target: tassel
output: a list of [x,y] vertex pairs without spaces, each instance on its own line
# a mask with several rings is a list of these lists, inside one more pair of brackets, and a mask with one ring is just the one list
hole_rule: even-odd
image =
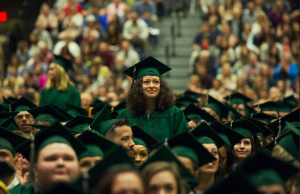
[[90,107],[88,112],[88,116],[91,117],[92,113],[92,111],[93,107]]
[[35,181],[33,167],[34,166],[35,154],[35,138],[33,134],[30,134],[31,141],[30,146],[30,156],[29,161],[30,159],[29,163],[30,161],[29,177],[29,185],[34,185],[34,179]]
[[277,139],[280,137],[282,128],[281,123],[281,118],[280,116],[279,120],[278,133],[276,138],[275,139],[275,146],[277,143]]

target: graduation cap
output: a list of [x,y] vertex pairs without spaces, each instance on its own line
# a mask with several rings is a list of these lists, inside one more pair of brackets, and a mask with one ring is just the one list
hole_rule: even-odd
[[55,59],[51,62],[57,64],[64,68],[67,73],[69,69],[73,71],[74,71],[72,61],[69,60],[61,56],[55,55],[54,54]]
[[277,103],[272,101],[269,101],[261,104],[259,104],[252,106],[255,107],[260,108],[260,111],[261,113],[265,111],[274,111],[278,112],[278,108],[277,105],[278,105]]
[[14,119],[14,117],[10,116],[10,117],[0,124],[0,126],[1,126],[12,132],[13,131],[18,131],[19,129],[17,124]]
[[285,186],[285,182],[283,181],[281,177],[275,170],[267,169],[262,169],[264,170],[260,170],[252,175],[250,178],[250,182],[257,188],[261,186],[268,185],[275,185],[273,184]]
[[223,98],[226,99],[228,102],[229,100],[230,105],[237,104],[242,104],[246,105],[247,103],[252,101],[253,100],[244,95],[240,93],[236,92],[232,94],[225,97]]
[[200,123],[197,127],[190,131],[190,133],[194,135],[201,144],[206,143],[213,143],[219,148],[220,148],[226,144],[226,143],[211,126],[207,125],[209,124],[205,122]]
[[52,123],[58,122],[62,122],[68,120],[65,116],[64,116],[58,111],[50,105],[43,105],[45,106],[41,106],[28,110],[29,113],[35,118],[35,122],[40,121],[44,121]]
[[242,164],[237,168],[241,168],[251,175],[261,170],[266,170],[270,169],[271,170],[275,170],[281,177],[284,181],[285,182],[292,176],[300,170],[291,165],[285,162],[275,158],[271,156],[271,154],[265,151],[260,150],[253,156],[246,159],[243,164]]
[[226,143],[229,147],[231,147],[240,142],[244,137],[242,135],[231,129],[227,126],[223,124],[219,121],[215,121],[209,126],[214,129],[214,131],[218,133],[218,134]]
[[215,111],[218,116],[219,114],[220,119],[224,118],[226,119],[228,118],[228,114],[229,110],[228,109],[224,104],[212,97],[213,96],[208,95],[208,102],[204,107],[210,108],[214,111]]
[[168,146],[173,149],[171,151],[176,155],[185,157],[189,158],[199,166],[199,167],[204,165],[215,160],[215,157],[210,154],[207,150],[207,149],[202,146],[193,135],[192,136],[189,132],[185,132],[171,138],[167,140]]
[[[35,150],[36,156],[39,152],[39,151],[43,149],[44,147],[53,143],[63,143],[69,145],[73,148],[77,155],[78,156],[79,155],[86,150],[83,143],[79,140],[74,137],[66,128],[59,123],[54,123],[54,124],[40,131],[35,137]],[[27,139],[17,146],[16,151],[21,153],[25,158],[29,160],[30,152],[30,148],[31,140]]]
[[255,187],[253,186],[248,178],[249,175],[244,171],[241,169],[238,171],[236,171],[231,174],[226,178],[225,178],[217,183],[206,191],[205,194],[218,194],[222,193],[239,194],[261,194],[261,193],[257,191]]
[[[273,131],[275,135],[280,136],[280,135],[282,131],[282,126],[285,126],[285,123],[286,121],[291,122],[299,122],[299,108],[290,113],[271,123],[267,125],[269,129],[271,129]],[[279,129],[280,127],[280,131]]]
[[34,128],[42,130],[50,126],[51,125],[40,125],[32,124],[28,124],[28,125],[33,127]]
[[92,122],[90,126],[92,130],[93,129],[99,131],[102,135],[106,134],[106,133],[109,129],[111,127],[107,128],[108,126],[105,125],[105,121],[106,121],[110,120],[109,112],[110,112],[107,105],[105,105],[98,114],[95,118],[93,122]]
[[235,120],[239,119],[243,116],[238,112],[233,108],[233,107],[226,103],[223,104],[228,108],[229,112],[227,113],[232,116],[234,119]]
[[272,120],[277,119],[276,117],[263,113],[254,113],[256,114],[251,114],[251,118],[258,120],[262,122],[266,122],[264,123],[269,124]]
[[171,70],[172,69],[162,63],[156,59],[150,56],[125,70],[123,73],[133,78],[132,80],[131,89],[134,82],[134,80],[141,78],[145,76],[156,76],[160,77],[165,73]]
[[[105,153],[116,144],[102,137],[96,133],[86,130],[88,131],[85,131],[80,135],[76,138],[82,141],[86,146],[89,145],[95,145],[99,147],[102,150],[100,151]],[[94,153],[99,154],[100,153],[98,150],[86,150],[88,151],[83,152],[79,158],[88,157],[85,155],[89,154],[93,154]],[[89,149],[88,146],[87,149]],[[96,153],[95,151],[96,151],[98,152]],[[87,152],[89,153],[86,153]],[[103,156],[103,153],[102,154]]]
[[[91,102],[90,107],[95,107],[101,105],[105,105],[108,104],[98,99],[97,99],[92,103]],[[105,106],[103,106],[103,107],[104,107]]]
[[66,124],[65,127],[69,128],[73,130],[79,134],[85,131],[86,130],[90,130],[90,126],[91,124],[94,120],[95,119],[85,116],[79,115],[75,117]]
[[280,100],[278,101],[280,102],[288,105],[292,108],[298,107],[298,102],[294,96],[292,95],[289,96],[284,98],[283,98]]
[[191,104],[183,111],[188,121],[193,120],[191,119],[197,118],[199,121],[204,120],[207,122],[214,122],[216,119],[205,111],[201,109],[193,104]]
[[[102,160],[98,163],[92,168],[88,171],[89,177],[88,179],[89,187],[92,188],[98,183],[99,179],[101,179],[102,175],[111,167],[115,165],[120,165],[125,164],[128,166],[132,166],[132,168],[134,168],[133,161],[127,154],[123,147],[119,145],[115,145],[105,153],[105,156],[103,160]],[[76,184],[81,184],[83,177],[80,177],[76,182]]]
[[15,112],[0,112],[0,124],[10,117],[12,116],[13,117],[17,114],[19,113]]
[[185,96],[178,98],[175,102],[177,107],[179,108],[182,107],[187,107],[192,103],[194,103],[199,102],[197,100],[191,97],[187,96]]
[[18,145],[23,142],[27,140],[27,139],[20,136],[11,132],[0,126],[0,149],[6,149],[12,152],[13,156],[15,154],[16,150],[15,150]]
[[66,112],[69,114],[75,116],[81,115],[86,116],[88,116],[88,112],[87,110],[77,106],[70,103],[67,103],[67,106],[69,110]]
[[136,146],[137,145],[141,145],[145,146],[148,150],[154,145],[158,143],[159,143],[156,139],[151,136],[146,132],[136,125],[135,125],[131,127],[134,138],[133,140]]
[[186,91],[185,91],[183,95],[186,96],[188,96],[197,100],[199,98],[206,96],[206,95],[198,93],[188,90]]
[[291,106],[287,104],[283,103],[279,101],[276,102],[278,108],[278,112],[286,112],[290,113],[292,110]]
[[53,107],[55,109],[61,114],[69,120],[73,119],[75,117],[71,115],[66,112],[66,110],[64,110],[64,109],[52,104],[47,104]]
[[[98,105],[94,107],[93,106],[92,113],[95,117],[97,117],[105,106],[107,106],[107,109],[111,108],[108,106],[110,105],[108,105],[105,103]],[[110,110],[108,113],[109,115]]]
[[110,114],[110,118],[112,119],[116,119],[120,111],[121,111],[126,108],[126,100],[124,100],[116,106],[111,109],[112,111]]
[[260,128],[256,125],[250,121],[246,119],[240,119],[226,124],[226,126],[228,126],[234,130],[235,131],[239,133],[244,136],[244,138],[252,139],[252,135],[257,135],[255,134],[264,132],[264,130]]
[[299,158],[299,128],[296,128],[295,126],[288,122],[286,122],[286,124],[290,131],[281,136],[277,139],[278,145],[279,145],[283,148],[296,159],[298,160]]
[[245,105],[245,106],[247,110],[246,114],[247,116],[253,114],[257,113],[256,110],[251,107],[247,105]]
[[177,158],[165,145],[161,145],[158,149],[154,154],[151,153],[147,161],[146,161],[141,165],[140,169],[141,171],[149,164],[155,162],[162,161],[171,162],[175,162],[177,165],[180,171],[180,174],[183,180],[184,180],[190,185],[191,189],[192,189],[199,184],[199,182],[191,173]]
[[11,104],[10,107],[6,108],[5,111],[10,111],[10,112],[12,111],[17,112],[24,111],[28,111],[30,109],[37,107],[37,106],[27,99],[25,97],[21,97],[21,98]]
[[261,136],[262,134],[262,137],[266,137],[272,134],[273,134],[273,130],[272,132],[269,128],[266,127],[266,123],[264,123],[256,119],[249,117],[244,117],[244,119],[246,119],[258,126],[260,128],[264,130],[264,132],[261,132],[257,135]]

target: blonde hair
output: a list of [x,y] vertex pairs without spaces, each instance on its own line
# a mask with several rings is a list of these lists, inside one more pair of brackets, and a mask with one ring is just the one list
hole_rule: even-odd
[[191,82],[193,79],[196,83],[196,87],[199,88],[201,87],[201,80],[199,76],[195,74],[193,75],[191,75],[189,80],[189,84],[191,84]]
[[[295,167],[299,169],[300,165],[299,166],[299,161],[291,155],[283,148],[279,145],[278,144],[274,147],[272,155],[273,157],[283,161],[291,164]],[[287,181],[285,186],[286,186],[287,193],[294,194],[299,194],[299,171]]]
[[65,72],[64,68],[59,65],[54,63],[56,66],[57,74],[53,81],[51,78],[50,80],[49,78],[46,84],[46,89],[50,89],[55,87],[57,90],[61,91],[65,91],[67,89],[68,85],[70,85],[74,86],[74,83],[70,81],[68,74]]
[[163,171],[168,171],[172,173],[176,181],[177,187],[177,193],[180,194],[186,194],[186,188],[187,184],[181,178],[181,177],[178,166],[173,162],[157,161],[159,162],[155,162],[148,165],[142,170],[142,174],[143,178],[147,184],[147,188],[149,191],[149,184],[152,177],[156,174]]

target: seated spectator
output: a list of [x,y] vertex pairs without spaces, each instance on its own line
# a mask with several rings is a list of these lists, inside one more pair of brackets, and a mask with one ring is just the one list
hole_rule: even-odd
[[196,64],[192,66],[190,66],[191,73],[193,69],[194,69],[197,63],[202,65],[206,66],[208,73],[212,75],[215,75],[215,69],[213,63],[214,65],[214,59],[215,58],[211,57],[211,53],[207,50],[201,50],[198,57],[196,59],[194,63],[192,64]]
[[216,78],[221,81],[222,84],[225,89],[232,91],[236,90],[237,86],[236,87],[237,77],[236,75],[231,73],[231,65],[228,63],[226,63],[223,65],[222,74],[217,75],[217,77]]
[[17,69],[17,72],[18,76],[23,76],[25,67],[25,65],[21,64],[19,59],[17,55],[15,54],[14,53],[11,57],[10,64],[7,66],[6,73],[5,77],[10,77],[12,72],[13,71],[15,71],[12,69]]
[[116,30],[117,34],[121,35],[122,33],[123,28],[123,24],[117,15],[115,15],[117,14],[113,15],[109,24],[108,25],[108,29],[110,25],[111,26],[115,26],[114,27]]
[[88,65],[84,62],[83,61],[81,56],[77,56],[79,57],[75,57],[74,64],[74,73],[77,74],[84,75],[88,75],[89,71],[89,66],[86,66]]
[[164,4],[162,0],[154,0],[154,1],[156,5],[157,13],[157,17],[158,15],[159,20],[161,20],[165,13]]
[[200,64],[196,64],[195,66],[195,70],[196,74],[200,77],[202,87],[205,89],[210,89],[212,86],[212,82],[214,78],[212,75],[207,72],[207,69],[205,65]]
[[150,12],[149,11],[145,11],[147,12],[144,12],[143,17],[141,19],[145,21],[149,29],[149,39],[150,43],[154,46],[157,46],[158,42],[159,29],[155,29],[153,23],[152,19],[151,18]]
[[25,40],[22,40],[18,42],[17,47],[16,54],[20,62],[20,63],[25,65],[29,59],[30,57],[28,52],[28,48],[27,43]]
[[251,31],[254,36],[260,33],[261,33],[262,29],[262,28],[264,25],[268,25],[268,23],[269,21],[267,16],[265,12],[261,11],[257,11],[257,12],[256,16],[257,14],[256,20],[252,25]]
[[278,40],[283,39],[281,38],[285,35],[289,35],[288,36],[292,37],[293,33],[291,26],[291,24],[290,17],[288,13],[284,13],[282,16],[282,22],[277,26],[276,31],[276,39]]
[[102,58],[98,56],[96,56],[93,60],[93,66],[96,66],[98,70],[98,80],[99,78],[104,80],[106,78],[109,76],[109,69],[108,67],[104,65]]
[[40,50],[39,52],[38,41],[36,35],[31,33],[29,36],[29,49],[28,51],[29,57],[32,57],[39,54]]
[[58,20],[56,15],[50,12],[50,8],[48,4],[43,4],[40,10],[40,13],[37,19],[37,21],[39,21],[42,23],[42,27],[48,31],[52,36],[53,37],[57,35],[58,31]]
[[96,0],[88,0],[87,2],[86,0],[82,7],[83,10],[82,11],[83,16],[86,16],[93,13],[94,12],[95,12],[97,11],[93,9],[100,9],[98,8],[102,9],[105,8],[104,4]]
[[42,21],[37,20],[35,24],[36,28],[31,32],[34,34],[35,34],[38,40],[41,41],[45,42],[49,50],[51,50],[53,45],[52,39],[49,32],[46,30],[45,29],[43,25],[44,25]]
[[80,56],[81,52],[81,50],[79,46],[76,42],[75,43],[70,35],[71,34],[66,34],[66,36],[60,41],[58,41],[54,47],[53,52],[56,55],[61,55],[62,52],[64,47],[67,47],[69,51],[72,56],[72,57],[76,57]]
[[252,87],[253,91],[257,94],[259,98],[261,98],[261,94],[262,94],[266,91],[268,91],[268,84],[261,75],[258,75],[258,77],[257,75],[253,81]]
[[123,57],[124,61],[124,66],[128,68],[129,67],[133,64],[135,64],[139,62],[140,60],[138,53],[133,49],[130,43],[126,40],[124,40],[121,45],[121,49],[117,54],[118,57]]
[[236,86],[237,84],[236,92],[238,92],[242,94],[246,91],[245,90],[249,88],[249,86],[248,86],[245,78],[243,77],[237,77],[237,79]]
[[291,83],[292,84],[293,84],[295,79],[298,75],[299,71],[298,70],[298,64],[292,63],[291,62],[291,57],[290,53],[284,53],[281,59],[280,63],[278,63],[274,70],[274,79],[276,82],[280,80],[281,79],[289,79]]
[[100,56],[101,58],[102,63],[106,66],[111,70],[113,69],[115,64],[114,63],[114,58],[113,54],[109,49],[108,44],[104,42],[102,42],[99,44],[97,56]]
[[150,15],[153,16],[157,15],[157,11],[155,3],[151,0],[137,0],[135,4],[132,10],[132,11],[136,12],[139,16],[140,17],[142,17],[144,13],[144,12],[148,11],[152,14]]
[[242,40],[246,41],[246,44],[249,45],[253,45],[254,43],[254,36],[251,31],[251,24],[246,22],[246,23],[243,24],[243,30],[241,34]]
[[244,11],[243,16],[243,22],[246,23],[250,23],[252,25],[257,20],[256,17],[255,3],[252,1],[248,1],[247,4],[247,9]]
[[260,71],[260,75],[262,76],[262,82],[267,86],[267,90],[268,89],[275,85],[275,83],[273,79],[273,72],[269,67],[267,64],[262,64]]
[[118,48],[121,42],[122,37],[118,32],[115,26],[113,25],[109,25],[107,29],[107,38],[106,42],[111,46],[116,46],[114,47]]
[[220,46],[222,39],[224,39],[228,40],[230,36],[232,36],[231,32],[231,28],[229,24],[225,23],[223,23],[223,26],[222,33],[217,36],[216,41],[216,46]]
[[122,72],[128,68],[128,66],[127,68],[124,64],[124,59],[122,55],[117,55],[116,60],[116,64],[113,70],[112,71],[114,75],[115,78],[116,76],[116,79],[121,80],[121,83],[126,77],[126,75]]
[[127,5],[120,0],[113,0],[107,7],[107,16],[108,22],[114,21],[113,20],[114,16],[116,15],[119,20],[123,23],[125,22],[125,12],[127,8]]
[[147,50],[148,45],[148,41],[149,31],[147,25],[143,20],[139,18],[138,14],[136,12],[132,12],[134,13],[131,13],[131,19],[125,22],[123,30],[123,34],[124,38],[130,41],[132,45],[136,48],[142,48],[146,56],[147,54],[148,56],[148,48]]
[[34,74],[35,68],[37,66],[41,66],[42,70],[43,73],[46,74],[47,74],[48,70],[48,66],[44,63],[40,61],[38,56],[35,56],[33,57],[27,62],[26,67],[26,71],[27,71],[32,74]]
[[195,74],[193,75],[191,75],[189,79],[189,83],[187,87],[187,90],[194,91],[192,92],[200,93],[201,91],[201,81],[199,76]]
[[232,35],[233,35],[240,40],[242,39],[241,35],[243,30],[243,24],[242,11],[238,6],[234,6],[233,8],[232,15],[233,13],[233,18],[230,22],[229,20],[229,25],[231,26],[232,32],[231,31]]
[[249,58],[249,54],[250,52],[246,45],[247,44],[241,44],[239,48],[241,49],[239,50],[241,51],[237,52],[237,47],[236,50],[236,55],[238,60],[234,63],[233,68],[233,72],[236,73],[248,63]]
[[269,89],[269,93],[268,97],[269,95],[269,100],[273,101],[277,101],[281,99],[282,95],[278,87],[274,86]]
[[278,25],[282,22],[282,15],[287,12],[283,9],[283,4],[282,0],[275,0],[275,6],[270,11],[268,15],[269,20],[272,24],[272,26],[276,29]]
[[194,39],[193,44],[193,49],[195,50],[199,50],[200,48],[201,42],[202,44],[202,38],[205,36],[209,36],[210,38],[210,27],[208,23],[209,22],[206,22],[204,21],[201,26],[201,32],[198,33]]
[[[236,42],[235,37],[231,36],[231,37],[227,39],[228,38],[223,38],[220,40],[220,44],[219,44],[218,48],[216,48],[214,57],[215,61],[215,62],[219,62],[220,57],[223,55],[228,55],[230,57],[230,61],[231,63],[235,62],[236,58],[234,49],[233,48],[229,46],[229,40],[233,41],[233,45]],[[232,39],[234,40],[231,40]]]
[[64,39],[67,35],[71,37],[72,39],[76,39],[81,34],[82,30],[83,21],[83,17],[81,13],[77,12],[77,9],[75,5],[71,5],[69,11],[67,12],[69,12],[66,16],[63,21],[62,26],[63,31],[58,34],[58,38],[60,39]]
[[291,81],[290,83],[289,79],[284,79],[286,80],[279,80],[276,85],[282,95],[282,97],[287,97],[293,95],[294,92],[291,86]]
[[34,67],[33,80],[33,85],[37,86],[39,92],[41,92],[41,91],[45,86],[47,81],[47,77],[45,73],[43,73],[43,70],[41,66],[38,65]]
[[50,65],[50,64],[54,59],[54,55],[49,50],[47,47],[47,46],[44,42],[40,41],[38,43],[39,52],[40,51],[38,56],[39,56],[40,61],[44,63],[48,66]]
[[100,37],[100,35],[97,29],[95,29],[95,20],[96,20],[95,16],[90,14],[91,15],[86,16],[85,21],[87,22],[87,26],[86,26],[83,28],[82,37],[81,43],[89,43],[89,44],[93,43],[93,42],[97,44],[98,41]]
[[249,58],[249,60],[247,64],[240,70],[237,73],[238,76],[242,76],[246,78],[249,85],[252,85],[252,83],[256,76],[259,75],[260,70],[262,65],[261,62],[258,61],[258,56],[256,54],[252,53],[250,53]]
[[92,97],[90,93],[82,93],[80,94],[81,104],[81,108],[85,109],[87,110],[90,106],[90,105],[92,102]]
[[75,11],[75,15],[77,13],[82,13],[82,7],[78,2],[78,0],[68,0],[68,5],[64,7],[64,11],[66,15],[69,15],[71,12],[74,12],[74,10],[72,11],[70,10],[73,9],[77,10]]
[[213,45],[217,44],[216,43],[217,36],[221,34],[221,32],[218,28],[218,19],[217,15],[213,15],[209,17],[208,22],[210,30],[210,43]]
[[292,57],[291,62],[294,63],[298,63],[299,61],[299,48],[298,43],[299,45],[298,41],[294,40],[293,42],[292,40],[291,47],[291,53]]
[[[223,69],[223,65],[226,63],[230,63],[229,55],[227,54],[225,54],[220,57],[220,61],[219,64],[215,64],[215,67],[219,66],[218,67],[216,71],[216,75],[222,74]],[[231,67],[231,72],[234,73],[234,69],[232,68]]]
[[[87,63],[88,66],[92,65],[91,64],[92,56],[92,52],[90,47],[89,44],[84,44],[80,47],[82,47],[82,57],[83,61]],[[97,50],[98,44],[97,47],[96,46],[95,51]]]
[[213,79],[212,86],[211,90],[210,88],[208,93],[209,95],[214,94],[218,94],[220,97],[225,91],[225,90],[223,86],[222,85],[221,81],[217,79]]

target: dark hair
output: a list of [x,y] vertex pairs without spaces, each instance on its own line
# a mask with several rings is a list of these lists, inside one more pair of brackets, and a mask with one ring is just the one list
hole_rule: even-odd
[[94,186],[91,190],[95,193],[111,194],[112,192],[112,188],[114,181],[118,175],[125,173],[132,173],[138,176],[141,181],[145,192],[143,193],[147,193],[145,184],[139,171],[133,170],[129,168],[123,167],[119,167],[118,169],[109,171],[103,174],[99,180],[97,185]]
[[227,169],[231,167],[229,166],[232,166],[235,162],[235,156],[233,151],[232,148],[231,148],[227,145],[225,145],[224,148],[226,149],[227,155],[227,162],[225,167],[223,168]]
[[128,120],[126,119],[117,119],[117,121],[115,123],[108,131],[105,135],[105,138],[111,140],[111,142],[114,138],[116,134],[116,130],[115,132],[116,127],[129,126],[130,126],[130,124]]
[[[147,107],[147,105],[144,97],[143,94],[142,86],[143,82],[143,78],[138,78],[135,82],[132,88],[131,92],[128,96],[126,102],[128,102],[127,105],[133,114],[135,114],[139,116],[146,111]],[[172,91],[164,80],[160,79],[160,91],[155,101],[155,109],[160,112],[164,111],[165,109],[175,105],[173,104],[175,104],[173,96]]]

